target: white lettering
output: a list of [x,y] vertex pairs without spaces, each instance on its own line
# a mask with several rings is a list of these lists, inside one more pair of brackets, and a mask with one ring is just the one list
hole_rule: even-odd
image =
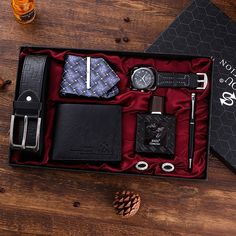
[[224,67],[227,63],[227,60],[226,62],[223,58],[220,62],[220,65],[221,63]]
[[[228,77],[225,81],[226,84],[227,82],[229,86],[230,85],[231,87],[231,85],[234,81],[232,77]],[[231,81],[228,83],[229,78]]]
[[235,77],[236,77],[236,74],[233,73],[236,71],[236,68],[235,68],[225,60],[223,59],[218,63],[221,64],[224,68],[225,66],[225,68],[228,72],[229,70],[231,74]]
[[232,85],[233,90],[236,90],[236,86],[235,88],[236,83],[235,81]]
[[228,70],[231,70],[232,68],[233,67],[229,64],[228,64],[224,67]]

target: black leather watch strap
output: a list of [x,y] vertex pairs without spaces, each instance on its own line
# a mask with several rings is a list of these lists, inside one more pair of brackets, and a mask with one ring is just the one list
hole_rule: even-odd
[[25,57],[22,70],[21,75],[18,93],[14,102],[14,114],[12,115],[10,131],[10,139],[11,147],[27,151],[42,152],[43,138],[44,114],[44,108],[46,89],[45,85],[48,72],[48,57],[44,55],[29,55]]
[[165,87],[184,88],[182,87],[193,89],[197,89],[198,87],[198,80],[199,78],[197,74],[189,73],[191,74],[177,73],[167,73],[157,72],[156,81],[156,86],[159,87]]

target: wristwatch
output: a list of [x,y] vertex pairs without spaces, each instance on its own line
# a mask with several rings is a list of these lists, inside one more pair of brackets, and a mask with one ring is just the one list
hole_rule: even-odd
[[154,90],[159,87],[180,88],[187,88],[194,89],[203,90],[207,87],[208,79],[207,74],[205,73],[179,73],[159,72],[154,69],[155,68],[149,67],[139,67],[134,69],[132,74],[131,77],[131,88],[135,90],[139,90],[143,91],[148,90]]

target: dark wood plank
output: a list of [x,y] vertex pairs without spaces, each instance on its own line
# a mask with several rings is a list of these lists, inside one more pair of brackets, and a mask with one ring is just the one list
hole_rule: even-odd
[[[32,24],[24,26],[15,22],[11,10],[9,1],[1,1],[0,26],[0,76],[6,79],[10,79],[14,82],[2,92],[0,89],[0,185],[5,191],[0,192],[0,235],[136,235],[236,235],[236,192],[235,175],[229,170],[215,157],[211,157],[209,163],[209,181],[192,181],[133,176],[71,172],[67,171],[20,168],[9,167],[7,158],[9,123],[13,100],[19,45],[26,44],[81,48],[92,48],[137,51],[142,51],[150,45],[155,39],[175,18],[190,1],[186,0],[163,0],[159,1],[151,0],[129,0],[125,1],[119,0],[110,1],[106,0],[89,1],[81,0],[48,1],[42,0],[38,2],[38,13],[36,21]],[[116,190],[130,189],[139,193],[142,199],[141,209],[136,216],[127,220],[121,219],[114,214],[112,207],[113,196]],[[215,3],[231,17],[236,21],[236,6],[234,0],[214,0]],[[130,41],[126,43],[116,43],[114,38],[128,36]],[[131,22],[126,24],[123,20],[125,16],[130,16]],[[74,201],[80,201],[80,207],[73,207]]]

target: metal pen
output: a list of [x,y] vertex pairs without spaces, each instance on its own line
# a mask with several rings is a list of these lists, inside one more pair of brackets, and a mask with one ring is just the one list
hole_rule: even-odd
[[189,142],[188,149],[189,147],[188,154],[188,168],[191,172],[192,169],[193,161],[194,152],[194,148],[195,130],[195,109],[196,97],[196,93],[192,93],[191,96],[191,113],[189,127]]

